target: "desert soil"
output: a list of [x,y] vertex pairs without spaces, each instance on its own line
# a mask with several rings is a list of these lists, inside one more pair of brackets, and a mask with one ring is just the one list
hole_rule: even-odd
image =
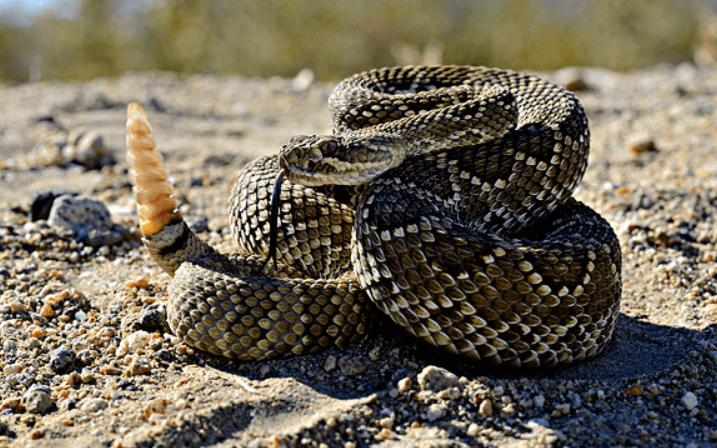
[[[617,330],[607,350],[595,359],[567,367],[536,371],[511,371],[443,355],[384,322],[360,344],[315,355],[258,363],[232,362],[195,352],[163,329],[161,319],[168,279],[142,248],[124,148],[126,105],[135,100],[146,106],[184,213],[203,238],[224,252],[233,250],[224,204],[237,171],[250,159],[275,152],[294,134],[327,133],[330,129],[326,100],[333,86],[312,81],[308,71],[294,79],[253,79],[208,75],[133,74],[81,83],[43,83],[0,87],[0,446],[74,447],[391,446],[596,446],[705,447],[717,445],[717,162],[717,69],[681,64],[622,74],[596,69],[568,69],[542,75],[573,88],[588,112],[592,135],[590,166],[575,196],[598,210],[615,227],[623,250],[623,299]],[[38,209],[61,188],[88,198],[89,207],[106,206],[112,219],[67,228]]]

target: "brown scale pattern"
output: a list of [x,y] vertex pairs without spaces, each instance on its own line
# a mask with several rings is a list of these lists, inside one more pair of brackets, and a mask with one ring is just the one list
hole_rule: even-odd
[[[531,367],[570,363],[599,353],[610,339],[619,312],[621,256],[617,238],[607,222],[589,208],[570,197],[586,168],[589,149],[589,132],[585,112],[571,93],[536,77],[494,68],[444,67],[393,67],[356,75],[339,84],[329,102],[337,133],[346,141],[367,136],[378,139],[398,128],[408,140],[407,156],[400,166],[374,176],[358,198],[352,264],[361,286],[382,312],[417,337],[451,352],[496,363]],[[303,172],[296,178],[312,177],[322,179],[322,166],[315,166],[311,174],[302,163],[302,155],[311,152],[311,138],[294,142],[305,147],[283,149],[280,159],[282,167]],[[441,132],[415,137],[414,127],[432,127],[440,110],[454,109],[460,120],[440,119]],[[463,138],[466,126],[498,130],[482,142]],[[354,153],[365,149],[344,148],[342,157],[347,160],[363,157]],[[515,120],[504,118],[510,109],[519,111]],[[475,96],[464,86],[474,86]]]
[[[335,275],[329,275],[337,261],[347,263],[353,215],[335,200],[301,186],[289,187],[287,192],[295,202],[286,199],[285,204],[300,208],[293,215],[294,232],[284,229],[280,248],[286,248],[276,269],[264,263],[264,256],[247,253],[229,256],[218,253],[192,232],[176,209],[176,201],[170,197],[173,193],[154,141],[150,136],[151,128],[144,110],[134,102],[128,109],[127,142],[136,189],[143,241],[149,252],[172,279],[168,288],[167,318],[170,329],[187,343],[210,353],[243,360],[259,360],[315,352],[331,346],[340,346],[357,340],[368,331],[374,309],[358,284],[354,273],[345,269]],[[230,204],[234,216],[240,216],[256,228],[243,235],[239,250],[250,248],[261,254],[262,222],[268,218],[263,213],[271,180],[262,178],[262,167],[277,170],[275,159],[247,167],[252,179],[239,175],[240,184],[252,192],[236,192]],[[288,245],[292,237],[297,237],[310,246]],[[323,260],[323,265],[310,264],[312,255]],[[234,207],[236,203],[246,204],[238,197],[246,199],[250,205]],[[286,265],[285,260],[294,261],[294,266]]]
[[[310,188],[285,181],[282,185],[280,219],[281,225],[278,230],[278,243],[277,260],[294,267],[312,277],[329,278],[337,276],[346,271],[350,260],[351,233],[353,228],[354,213],[350,206],[337,200],[320,189]],[[269,209],[275,176],[279,169],[276,156],[259,158],[247,165],[240,173],[231,192],[228,209],[234,237],[240,252],[267,255],[270,228],[269,223]]]
[[[372,311],[369,301],[413,335],[456,354],[496,363],[530,367],[563,364],[590,357],[602,351],[610,339],[619,312],[621,255],[615,234],[605,220],[570,195],[586,169],[590,134],[583,109],[570,92],[532,76],[496,69],[444,66],[386,68],[356,75],[339,84],[328,102],[334,121],[334,135],[292,138],[277,157],[258,159],[240,172],[230,198],[229,212],[237,245],[247,255],[225,256],[215,252],[191,233],[171,205],[161,160],[148,169],[141,161],[135,166],[139,179],[149,178],[144,209],[147,247],[174,278],[170,287],[169,318],[171,328],[187,342],[203,350],[240,359],[261,359],[309,352],[355,340],[367,331]],[[270,198],[273,179],[280,166],[289,169],[289,180],[282,185],[277,257],[278,271],[261,262],[268,248]],[[149,125],[128,122],[128,148],[146,150]],[[155,171],[160,173],[156,191],[151,186]]]

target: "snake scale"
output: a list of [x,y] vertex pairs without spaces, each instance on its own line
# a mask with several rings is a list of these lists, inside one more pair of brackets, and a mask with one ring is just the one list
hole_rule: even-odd
[[[133,169],[143,242],[151,254],[173,278],[168,287],[168,322],[171,330],[188,344],[212,353],[246,361],[312,352],[358,340],[368,331],[376,308],[417,338],[456,354],[493,363],[530,367],[565,364],[600,354],[610,339],[618,316],[621,291],[621,252],[615,233],[603,217],[571,196],[587,165],[589,133],[585,112],[571,92],[531,75],[491,68],[463,66],[405,67],[377,69],[349,77],[337,86],[329,100],[334,126],[332,136],[294,136],[279,154],[251,162],[239,174],[229,199],[229,215],[239,254],[222,255],[198,238],[181,218],[144,110],[135,103],[128,108],[127,144]],[[272,226],[269,212],[273,187],[279,202],[274,265],[266,263]],[[271,186],[281,168],[289,181]]]

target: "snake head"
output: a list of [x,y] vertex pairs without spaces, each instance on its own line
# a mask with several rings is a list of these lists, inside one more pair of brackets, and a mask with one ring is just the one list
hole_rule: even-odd
[[281,148],[279,155],[279,165],[287,171],[287,178],[295,183],[311,186],[332,184],[341,185],[357,185],[369,182],[388,170],[397,166],[402,162],[406,154],[406,142],[401,136],[389,134],[383,135],[357,135],[295,136]]

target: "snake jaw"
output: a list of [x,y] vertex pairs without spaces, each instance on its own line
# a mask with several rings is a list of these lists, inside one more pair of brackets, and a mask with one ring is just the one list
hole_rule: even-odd
[[332,185],[357,185],[367,183],[391,169],[400,165],[407,153],[407,144],[401,136],[391,135],[367,136],[358,133],[338,136],[293,136],[288,144],[282,147],[279,156],[279,166],[287,171],[287,178],[292,182],[309,186]]

